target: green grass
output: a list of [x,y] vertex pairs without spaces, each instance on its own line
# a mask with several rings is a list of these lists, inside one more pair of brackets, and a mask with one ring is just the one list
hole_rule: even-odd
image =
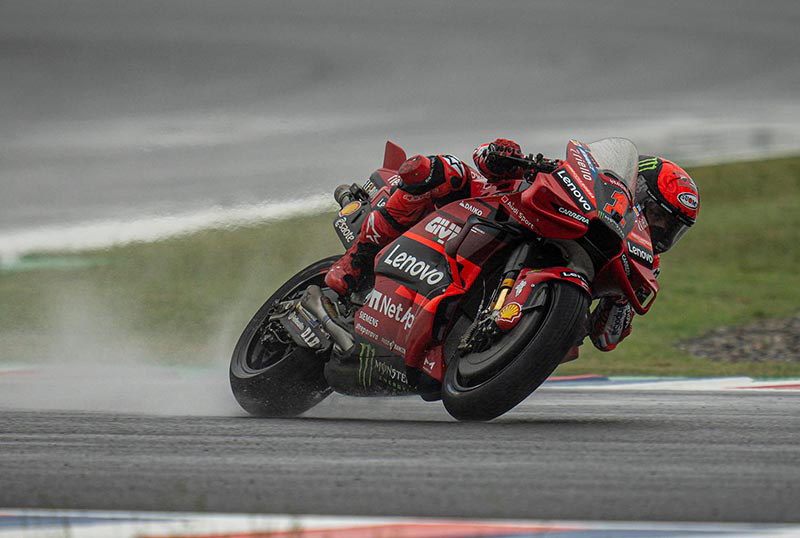
[[[319,215],[237,229],[209,231],[155,243],[131,245],[73,256],[27,258],[17,271],[0,271],[0,362],[56,361],[86,354],[111,361],[135,357],[154,361],[202,364],[227,356],[249,317],[280,283],[304,266],[320,258],[343,251],[331,228],[332,215]],[[676,248],[662,257],[661,292],[648,316],[635,318],[633,334],[613,353],[601,353],[584,344],[580,359],[560,367],[558,374],[599,373],[607,374],[800,376],[799,362],[772,362],[728,363],[689,356],[675,347],[676,341],[700,335],[714,327],[791,314],[800,310],[800,158],[791,158],[697,168],[691,171],[700,189],[702,204],[698,223]]]

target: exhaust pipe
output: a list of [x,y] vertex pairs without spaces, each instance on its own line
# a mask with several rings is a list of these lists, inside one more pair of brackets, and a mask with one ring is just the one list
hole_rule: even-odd
[[326,330],[334,341],[342,350],[345,353],[349,352],[354,346],[354,338],[347,330],[340,326],[332,319],[322,303],[323,296],[320,287],[316,285],[309,285],[301,299],[301,305],[316,316]]

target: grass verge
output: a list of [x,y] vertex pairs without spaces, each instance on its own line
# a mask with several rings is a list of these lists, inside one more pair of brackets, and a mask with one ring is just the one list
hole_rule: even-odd
[[[316,215],[245,228],[208,231],[155,243],[131,245],[72,256],[30,256],[15,270],[0,271],[0,361],[21,363],[67,360],[86,356],[96,360],[122,361],[134,358],[154,361],[202,364],[227,356],[249,317],[278,285],[308,263],[342,250],[331,228],[332,215]],[[600,373],[611,374],[800,376],[800,361],[724,362],[690,356],[674,347],[679,340],[695,337],[715,327],[789,315],[800,310],[800,182],[800,157],[695,168],[691,172],[701,190],[702,206],[698,223],[676,248],[662,258],[661,292],[649,315],[634,319],[634,333],[613,353],[601,353],[584,344],[580,359],[559,367],[558,374]]]

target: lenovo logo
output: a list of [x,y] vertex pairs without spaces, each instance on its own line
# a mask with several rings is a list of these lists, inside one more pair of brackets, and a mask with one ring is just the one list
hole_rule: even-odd
[[384,258],[383,263],[399,270],[414,278],[431,285],[439,284],[444,278],[444,273],[423,260],[419,260],[415,257],[403,251],[398,251],[403,247],[396,245],[388,255]]

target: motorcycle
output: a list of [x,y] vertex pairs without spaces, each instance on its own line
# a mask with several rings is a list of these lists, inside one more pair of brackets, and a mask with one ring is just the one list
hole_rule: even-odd
[[[372,280],[345,298],[323,285],[326,272],[340,256],[327,257],[301,270],[270,296],[248,324],[235,347],[229,368],[232,392],[242,408],[253,415],[277,417],[297,416],[335,392],[355,396],[419,395],[427,401],[442,400],[447,411],[458,420],[490,420],[512,409],[542,384],[561,362],[573,358],[586,333],[591,300],[604,296],[625,296],[639,315],[647,312],[659,290],[653,270],[654,257],[647,221],[634,202],[639,152],[630,140],[610,137],[588,145],[572,139],[566,147],[566,160],[547,160],[541,154],[518,157],[490,154],[488,159],[504,159],[521,171],[520,179],[501,182],[471,181],[469,196],[453,201],[431,213],[377,253]],[[341,208],[332,224],[345,248],[354,241],[369,214],[385,205],[393,186],[401,180],[396,171],[407,156],[401,147],[387,141],[382,167],[375,171],[364,185],[338,186],[334,195]]]

